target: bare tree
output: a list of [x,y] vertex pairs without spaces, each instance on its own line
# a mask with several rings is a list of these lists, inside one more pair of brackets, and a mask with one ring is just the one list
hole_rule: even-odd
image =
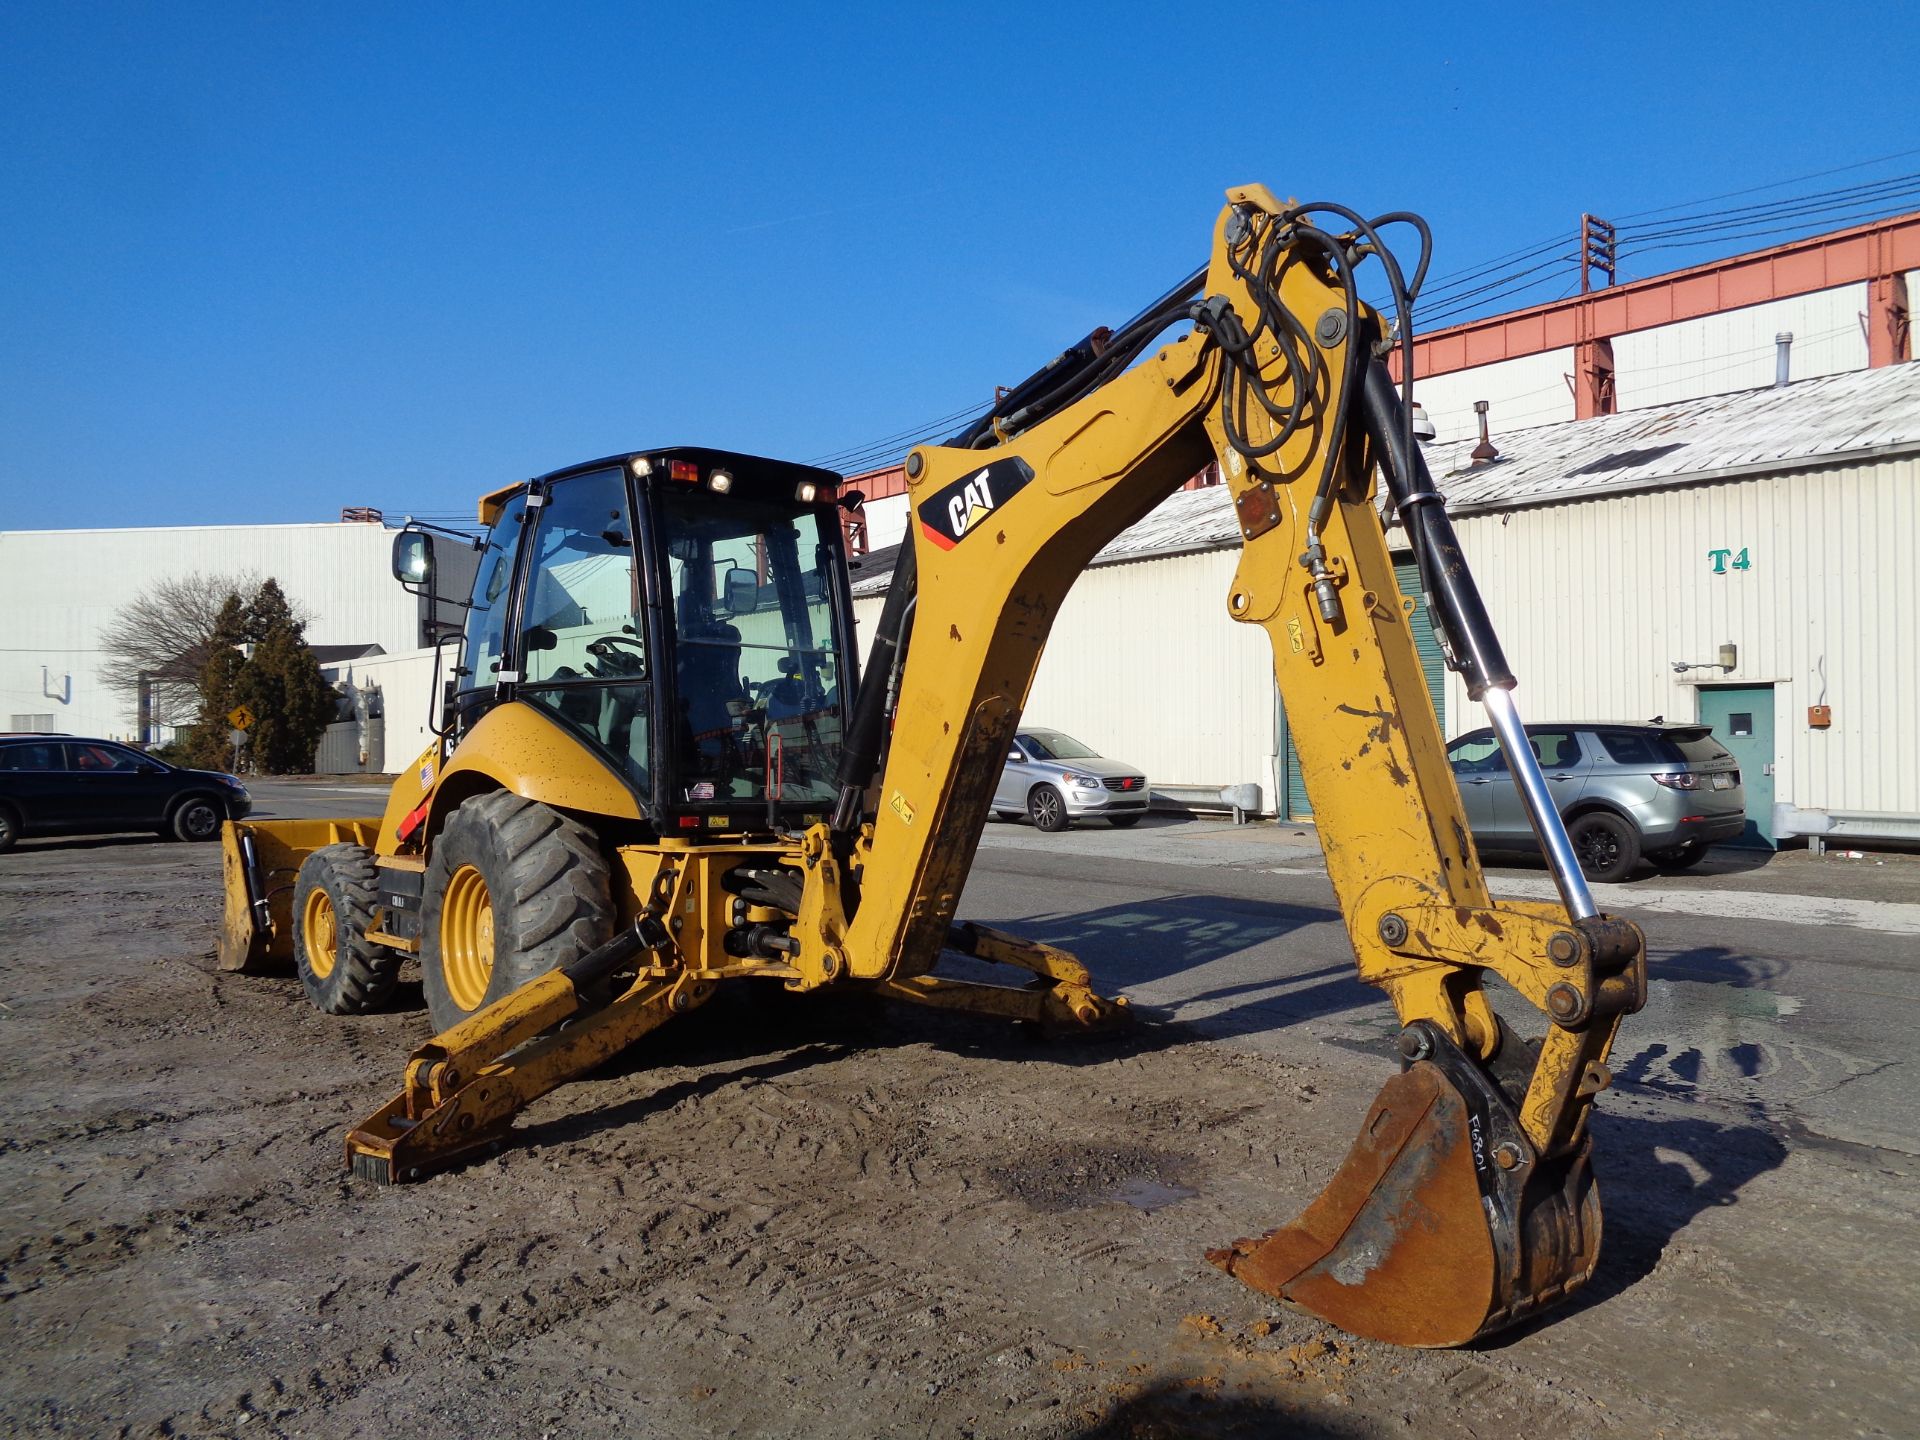
[[[202,676],[211,654],[212,637],[222,606],[229,596],[238,596],[243,603],[256,594],[262,583],[258,573],[194,574],[159,580],[122,608],[100,634],[100,644],[107,657],[99,670],[104,683],[136,700],[142,673],[151,685],[152,721],[163,726],[192,725],[200,711]],[[295,618],[303,624],[309,617],[295,606]]]

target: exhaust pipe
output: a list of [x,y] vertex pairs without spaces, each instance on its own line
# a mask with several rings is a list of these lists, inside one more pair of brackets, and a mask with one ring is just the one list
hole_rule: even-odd
[[1776,388],[1785,387],[1790,383],[1790,359],[1792,343],[1794,338],[1793,333],[1789,331],[1777,332],[1775,337],[1776,351],[1776,375],[1774,384]]

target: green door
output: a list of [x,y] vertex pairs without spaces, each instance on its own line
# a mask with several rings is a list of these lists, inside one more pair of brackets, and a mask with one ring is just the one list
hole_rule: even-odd
[[[1409,552],[1394,556],[1396,578],[1403,595],[1415,602],[1410,625],[1436,715],[1440,717],[1445,732],[1444,661],[1415,561]],[[1284,818],[1309,819],[1311,812],[1300,767],[1284,712],[1280,709],[1279,722],[1284,772]]]
[[1738,760],[1748,819],[1743,834],[1728,844],[1772,849],[1774,845],[1773,822],[1775,753],[1774,742],[1774,687],[1770,685],[1749,686],[1701,686],[1698,691],[1698,719],[1712,728],[1714,737]]

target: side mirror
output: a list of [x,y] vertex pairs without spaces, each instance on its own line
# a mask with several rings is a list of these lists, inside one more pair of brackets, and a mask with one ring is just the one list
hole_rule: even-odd
[[1027,763],[1027,758],[1021,750],[1016,748],[1011,750],[1008,759],[1008,763],[1017,764],[1022,764]]
[[433,549],[431,536],[422,531],[402,530],[395,535],[392,554],[392,570],[395,578],[410,589],[429,585],[433,575]]
[[723,583],[722,605],[728,615],[748,614],[756,608],[759,588],[757,577],[753,571],[743,566],[735,566],[726,572]]

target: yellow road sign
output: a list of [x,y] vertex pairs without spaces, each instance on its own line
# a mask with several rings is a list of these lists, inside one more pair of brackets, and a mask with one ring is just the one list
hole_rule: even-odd
[[240,705],[228,713],[227,717],[233,726],[242,730],[250,728],[254,724],[255,718],[251,710],[244,705]]

